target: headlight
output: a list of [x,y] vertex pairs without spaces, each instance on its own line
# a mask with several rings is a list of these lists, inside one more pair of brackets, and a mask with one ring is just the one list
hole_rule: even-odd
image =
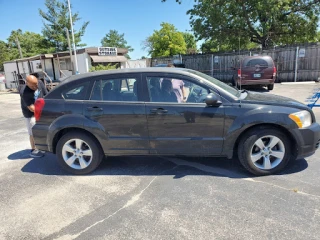
[[304,110],[302,111],[290,114],[289,117],[296,123],[299,128],[302,128],[310,126],[312,124],[312,120],[311,115],[308,111]]

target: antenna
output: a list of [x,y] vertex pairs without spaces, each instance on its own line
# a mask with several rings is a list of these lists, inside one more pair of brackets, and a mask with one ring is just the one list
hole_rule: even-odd
[[[240,89],[239,89],[241,93],[242,83],[242,63],[241,59],[240,54],[241,40],[239,35],[239,62],[240,68],[239,66],[240,72],[240,77],[239,75],[240,80],[240,84],[239,85]],[[240,99],[240,107],[241,105],[241,97]]]

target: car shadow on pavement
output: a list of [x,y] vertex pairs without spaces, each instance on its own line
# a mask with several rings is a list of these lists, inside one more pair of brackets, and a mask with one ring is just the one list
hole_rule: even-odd
[[243,88],[250,91],[259,92],[263,92],[261,93],[266,92],[270,92],[266,87],[258,86],[245,86],[241,87]]
[[[122,157],[111,157],[104,159],[98,168],[88,176],[102,175],[135,176],[147,176],[168,175],[172,175],[174,179],[182,178],[189,175],[203,175],[223,177],[234,178],[252,178],[256,176],[247,172],[241,165],[237,159],[230,160],[225,158],[183,157],[156,157],[152,156],[139,157],[141,156],[133,157],[124,156]],[[63,176],[72,175],[64,170],[59,166],[55,154],[47,153],[45,157],[32,159],[21,168],[22,172],[34,173],[46,175],[58,175]],[[281,172],[276,175],[288,175],[303,171],[308,167],[308,162],[304,159],[301,160],[293,161]],[[17,156],[13,154],[9,156]]]

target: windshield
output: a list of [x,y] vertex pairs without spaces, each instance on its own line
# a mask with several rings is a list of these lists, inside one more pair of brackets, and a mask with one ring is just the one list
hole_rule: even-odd
[[236,89],[224,83],[219,80],[212,77],[203,73],[194,70],[188,69],[186,69],[186,71],[201,77],[209,81],[217,86],[222,89],[236,97],[238,97],[240,96],[240,92]]

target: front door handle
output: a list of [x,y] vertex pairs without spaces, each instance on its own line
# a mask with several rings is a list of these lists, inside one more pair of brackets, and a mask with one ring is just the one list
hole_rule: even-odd
[[169,111],[162,108],[157,108],[155,109],[151,109],[150,112],[154,114],[165,114]]
[[99,107],[95,106],[93,107],[87,107],[87,111],[103,111],[103,109]]

